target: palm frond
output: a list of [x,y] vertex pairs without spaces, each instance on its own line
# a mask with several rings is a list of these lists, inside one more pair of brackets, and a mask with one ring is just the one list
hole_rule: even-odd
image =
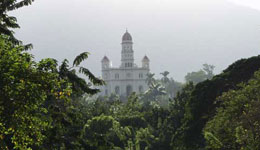
[[28,6],[32,4],[33,1],[34,3],[34,0],[22,0],[22,1],[15,3],[9,6],[7,9],[10,11],[20,8],[24,6]]
[[167,77],[168,76],[170,72],[166,71],[163,72],[159,74],[164,75],[162,76]]
[[9,40],[16,45],[22,45],[22,42],[21,41],[16,39],[14,36],[14,31],[8,29],[5,25],[1,24],[0,25],[0,34],[3,35],[8,36],[8,40]]
[[104,81],[94,76],[87,68],[81,67],[80,66],[79,72],[82,73],[88,77],[91,82],[95,85],[103,85],[104,83]]
[[87,84],[85,80],[79,77],[73,72],[69,71],[67,75],[68,77],[68,78],[72,84],[74,91],[82,91],[84,92],[92,95],[98,93],[99,91],[99,89],[94,89],[90,88],[88,84]]
[[83,61],[88,58],[89,54],[88,52],[84,52],[82,53],[76,57],[73,63],[73,66],[77,66]]
[[[14,44],[16,45],[23,46],[21,41],[15,38],[13,29],[18,28],[20,28],[19,24],[17,24],[17,20],[16,17],[10,16],[9,17],[8,12],[22,7],[25,6],[31,5],[34,0],[1,0],[0,3],[0,34],[6,36],[8,36],[8,40],[9,40]],[[26,50],[30,49],[33,46],[29,45],[25,45],[24,48]]]
[[69,64],[68,66],[69,61],[66,59],[64,59],[60,67],[60,70],[66,70],[64,69],[68,70]]
[[33,45],[31,44],[28,44],[24,45],[24,50],[26,51],[32,49],[33,49]]
[[11,28],[20,28],[20,27],[17,23],[17,19],[15,17],[9,16],[4,15],[2,18],[3,21],[5,26]]
[[69,69],[67,68],[69,67],[68,63],[69,63],[67,59],[64,59],[60,67],[59,68],[59,73],[61,77],[65,77]]
[[0,25],[0,34],[9,35],[7,36],[12,36],[14,32],[13,31],[8,29],[5,25],[1,24]]

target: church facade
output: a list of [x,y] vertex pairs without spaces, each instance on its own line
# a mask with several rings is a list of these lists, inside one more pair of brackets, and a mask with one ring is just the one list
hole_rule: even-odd
[[102,86],[101,89],[101,95],[103,96],[107,96],[113,93],[114,93],[121,96],[128,96],[133,92],[135,92],[139,94],[145,92],[148,88],[147,81],[146,83],[147,74],[149,73],[150,67],[150,61],[148,57],[146,55],[142,60],[142,66],[139,67],[135,64],[134,59],[134,54],[132,37],[128,31],[126,31],[122,38],[122,42],[121,44],[122,48],[121,53],[121,65],[118,67],[113,67],[111,62],[107,56],[104,56],[104,57],[101,62],[102,64],[102,78],[106,83],[106,85]]

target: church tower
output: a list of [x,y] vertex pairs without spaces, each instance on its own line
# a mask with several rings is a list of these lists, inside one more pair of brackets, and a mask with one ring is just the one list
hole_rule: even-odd
[[107,56],[104,56],[104,57],[101,62],[102,64],[102,70],[109,69],[111,67],[111,63]]
[[150,62],[149,58],[145,55],[142,61],[142,67],[145,68],[149,69],[150,67]]
[[137,66],[134,62],[134,54],[132,36],[128,33],[127,29],[122,38],[121,47],[122,45],[121,54],[121,63],[119,67],[112,67],[112,63],[111,62],[107,56],[104,56],[101,62],[102,72],[102,78],[106,83],[105,85],[101,87],[101,93],[99,93],[103,96],[108,96],[113,93],[121,96],[126,100],[128,96],[130,96],[132,92],[138,93],[139,94],[143,93],[149,89],[148,85],[146,81],[150,68],[149,67],[150,61],[148,57],[146,55],[142,60],[142,66]]
[[132,36],[128,32],[126,29],[126,33],[123,35],[122,40],[122,44],[121,42],[122,47],[121,56],[121,68],[130,68],[134,67],[134,54],[133,47]]

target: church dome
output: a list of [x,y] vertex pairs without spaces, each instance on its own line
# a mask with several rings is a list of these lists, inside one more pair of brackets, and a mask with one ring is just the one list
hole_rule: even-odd
[[149,62],[150,61],[148,57],[145,55],[142,61],[145,62],[143,61]]
[[130,32],[129,34],[127,30],[126,33],[123,35],[122,40],[123,41],[132,41],[132,35],[131,37]]
[[109,62],[110,61],[107,56],[104,56],[104,59],[103,57],[102,62]]

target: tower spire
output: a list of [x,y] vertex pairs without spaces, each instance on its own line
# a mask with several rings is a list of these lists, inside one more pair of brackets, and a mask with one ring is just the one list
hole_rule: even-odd
[[121,60],[121,66],[127,68],[132,68],[134,65],[134,55],[133,46],[132,37],[128,31],[126,27],[126,34],[125,32],[122,38],[122,41],[121,46],[122,44]]

